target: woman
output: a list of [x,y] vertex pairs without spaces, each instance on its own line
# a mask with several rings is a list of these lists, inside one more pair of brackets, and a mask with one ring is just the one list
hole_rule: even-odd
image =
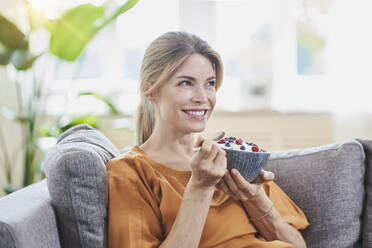
[[[110,247],[257,247],[305,247],[305,243],[301,235],[297,230],[306,228],[308,223],[304,214],[272,180],[273,174],[265,171],[254,183],[247,183],[237,170],[227,171],[225,152],[209,140],[201,137],[195,138],[194,134],[204,130],[216,103],[216,90],[220,87],[222,79],[222,63],[218,54],[205,42],[196,36],[182,32],[170,32],[161,36],[151,43],[146,51],[141,69],[141,101],[137,118],[137,144],[128,152],[110,161],[107,166],[109,198],[108,241]],[[200,152],[194,152],[192,148],[201,146]]]

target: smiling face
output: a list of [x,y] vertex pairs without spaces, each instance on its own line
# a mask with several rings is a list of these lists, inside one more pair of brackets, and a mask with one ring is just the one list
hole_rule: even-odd
[[215,84],[216,76],[211,62],[205,57],[199,54],[193,54],[186,59],[183,63],[167,81],[155,92],[149,98],[155,103],[156,119],[156,124],[167,130],[172,129],[177,132],[187,133],[194,132],[202,132],[206,127],[207,122],[214,108],[216,101],[216,89]]

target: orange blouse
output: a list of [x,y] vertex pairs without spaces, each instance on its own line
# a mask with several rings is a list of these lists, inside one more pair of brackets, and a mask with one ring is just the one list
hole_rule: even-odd
[[[189,171],[177,171],[153,160],[144,153],[138,146],[134,146],[130,151],[108,162],[107,166],[109,198],[108,209],[108,243],[110,248],[131,247],[141,247],[145,248],[152,247],[158,247],[169,233],[176,217],[186,185],[191,175]],[[216,188],[204,227],[199,247],[249,247],[262,248],[267,247],[276,248],[293,247],[292,245],[281,241],[268,241],[256,234],[258,232],[249,220],[241,203],[226,194],[222,191]],[[273,202],[276,208],[286,222],[298,229],[305,229],[309,224],[302,210],[273,182],[266,182],[263,186],[266,193]]]

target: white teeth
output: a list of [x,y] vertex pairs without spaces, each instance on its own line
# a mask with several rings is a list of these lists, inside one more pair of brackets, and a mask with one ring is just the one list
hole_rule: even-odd
[[185,110],[186,113],[199,116],[203,116],[204,115],[206,111],[191,111]]

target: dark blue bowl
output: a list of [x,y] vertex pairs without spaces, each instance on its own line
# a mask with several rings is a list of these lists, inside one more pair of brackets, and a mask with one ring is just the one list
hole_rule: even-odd
[[255,152],[243,151],[221,148],[226,151],[227,163],[227,169],[230,170],[234,168],[238,170],[243,177],[249,182],[254,181],[260,173],[260,172],[264,167],[266,165],[271,153],[267,152]]

